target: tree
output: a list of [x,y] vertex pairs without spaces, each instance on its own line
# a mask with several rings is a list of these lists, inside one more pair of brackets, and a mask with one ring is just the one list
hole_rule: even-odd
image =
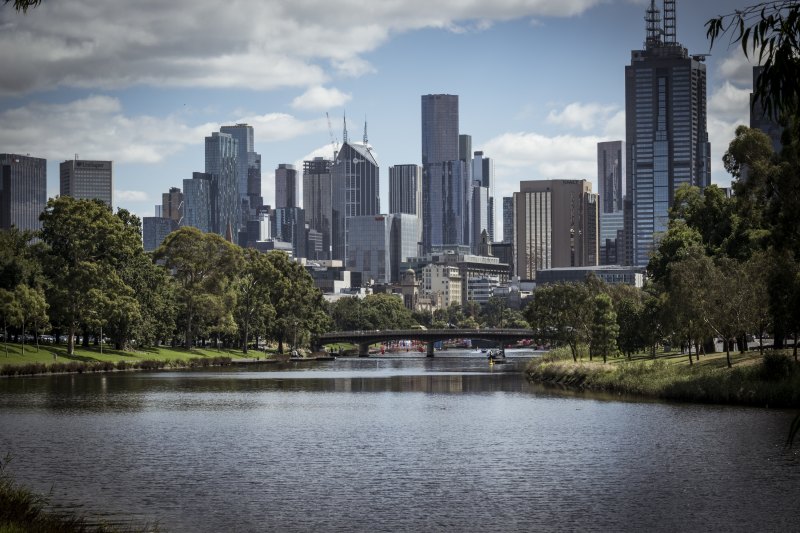
[[16,316],[17,325],[21,328],[22,338],[22,352],[24,355],[25,347],[25,335],[27,330],[27,326],[32,326],[35,334],[36,349],[38,353],[38,334],[39,328],[43,327],[48,322],[47,311],[47,305],[44,293],[41,289],[35,289],[23,284],[16,286],[14,293],[18,308],[18,312]]
[[41,246],[31,244],[34,234],[29,231],[21,231],[13,226],[10,230],[0,230],[0,287],[11,291],[20,284],[26,284],[33,287],[40,287],[44,282],[41,269],[41,263],[37,255]]
[[275,317],[275,310],[269,298],[270,294],[269,286],[279,275],[265,254],[248,248],[244,253],[244,266],[235,284],[235,288],[237,295],[235,311],[234,315],[241,335],[243,353],[248,354],[249,337],[252,331],[261,332],[265,331],[267,326]]
[[611,298],[606,294],[600,293],[594,299],[594,314],[591,327],[590,354],[601,355],[605,364],[607,361],[607,355],[617,353],[617,348],[616,339],[619,333],[619,328],[617,324],[617,316],[614,310]]
[[669,268],[669,289],[667,294],[666,307],[667,314],[672,318],[673,327],[681,343],[688,343],[688,350],[689,364],[693,365],[692,354],[692,344],[699,348],[702,344],[703,339],[712,336],[704,317],[705,311],[702,306],[703,301],[697,297],[705,288],[707,281],[704,276],[706,272],[702,269],[697,269],[697,262],[692,259],[703,255],[700,250],[696,250],[694,255],[672,264]]
[[687,224],[685,220],[678,218],[669,220],[667,233],[663,237],[653,254],[647,266],[648,273],[655,283],[668,283],[668,273],[669,265],[692,254],[692,250],[702,246],[702,237],[698,231]]
[[764,68],[754,87],[755,96],[769,115],[776,118],[784,114],[795,114],[798,110],[798,86],[797,81],[800,77],[800,61],[797,54],[800,44],[800,1],[781,1],[763,2],[737,10],[732,13],[721,15],[706,22],[707,36],[711,41],[712,49],[716,39],[724,35],[730,35],[731,43],[740,43],[746,57],[753,57]]
[[50,283],[47,293],[53,320],[66,328],[68,335],[67,351],[71,356],[74,352],[74,337],[79,325],[84,323],[93,302],[87,297],[91,289],[104,290],[119,284],[117,272],[141,249],[141,236],[136,227],[128,224],[120,217],[113,214],[106,204],[98,200],[79,200],[66,196],[48,200],[46,208],[40,218],[42,222],[41,238],[46,247],[43,257],[44,271]]
[[0,314],[2,315],[4,330],[4,344],[6,357],[8,357],[8,324],[13,324],[18,321],[21,314],[20,308],[14,292],[1,288],[0,289]]
[[593,302],[586,284],[580,283],[560,283],[535,288],[533,300],[525,310],[525,317],[532,329],[536,330],[539,338],[543,340],[567,344],[570,348],[573,356],[573,360],[577,362],[577,349],[579,344],[588,342],[591,322],[593,315]]
[[154,255],[154,261],[163,260],[166,268],[170,269],[177,284],[176,299],[183,323],[184,339],[186,349],[191,349],[202,319],[207,323],[220,320],[225,313],[225,296],[235,275],[239,272],[241,264],[241,249],[225,240],[217,234],[205,233],[196,228],[185,226],[168,235]]

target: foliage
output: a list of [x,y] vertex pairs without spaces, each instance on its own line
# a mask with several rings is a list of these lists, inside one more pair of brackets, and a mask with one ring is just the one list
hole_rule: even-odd
[[756,96],[769,116],[777,118],[783,113],[795,115],[798,110],[798,88],[797,81],[800,77],[800,63],[797,52],[800,47],[800,2],[795,0],[783,1],[763,2],[737,10],[732,13],[719,16],[706,22],[707,35],[711,40],[712,48],[717,38],[729,34],[732,43],[739,43],[746,57],[753,57],[764,68],[754,87]]
[[538,338],[544,341],[567,344],[571,348],[574,360],[577,360],[578,354],[577,350],[578,344],[587,342],[589,338],[590,326],[593,314],[593,300],[587,284],[579,283],[560,283],[536,288],[532,301],[525,310],[525,317],[533,329],[537,331]]
[[255,250],[246,249],[243,256],[244,267],[234,284],[237,298],[234,314],[241,337],[241,344],[243,353],[248,353],[248,343],[251,332],[258,334],[265,334],[268,326],[275,317],[275,310],[270,299],[270,285],[279,275],[267,256]]
[[[26,13],[29,8],[33,8],[39,6],[42,2],[42,0],[13,0],[14,5],[14,9],[21,12]],[[4,0],[4,4],[8,4],[12,2],[12,0]]]
[[619,333],[619,327],[617,323],[617,316],[614,310],[612,300],[607,294],[601,293],[594,298],[594,314],[591,326],[590,354],[601,355],[605,364],[608,356],[617,353],[617,348],[616,339]]

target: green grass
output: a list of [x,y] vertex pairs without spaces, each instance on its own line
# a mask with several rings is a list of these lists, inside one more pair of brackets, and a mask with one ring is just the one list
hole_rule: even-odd
[[800,366],[785,352],[768,353],[765,357],[756,352],[731,354],[734,368],[727,368],[725,353],[703,356],[690,367],[687,354],[661,354],[654,360],[648,355],[635,356],[630,361],[625,358],[611,358],[606,365],[596,358],[592,363],[585,359],[573,362],[569,351],[560,350],[550,356],[532,360],[525,371],[530,381],[555,384],[572,388],[642,396],[679,401],[778,407],[800,407]]

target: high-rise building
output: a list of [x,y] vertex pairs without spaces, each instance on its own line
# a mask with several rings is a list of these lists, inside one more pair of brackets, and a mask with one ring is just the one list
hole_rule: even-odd
[[585,180],[546,180],[542,181],[521,181],[520,192],[514,192],[514,233],[515,241],[513,249],[516,274],[523,279],[535,279],[536,271],[556,267],[582,266],[597,265],[598,253],[598,221],[597,196],[591,192],[591,183]]
[[390,213],[406,213],[421,216],[422,210],[422,171],[420,166],[415,164],[403,164],[389,167],[389,201]]
[[8,229],[15,227],[21,230],[37,231],[41,229],[41,223],[39,217],[46,207],[47,196],[46,187],[46,159],[14,154],[0,154],[0,229]]
[[485,232],[488,238],[489,215],[489,191],[487,187],[482,186],[480,180],[475,180],[472,187],[471,216],[471,233],[470,238],[472,253],[480,255],[481,237]]
[[379,166],[371,148],[367,145],[345,142],[341,147],[331,169],[332,199],[332,259],[347,261],[347,243],[349,234],[348,219],[359,216],[380,214],[379,181]]
[[78,199],[99,199],[112,208],[113,180],[113,168],[112,161],[81,160],[77,159],[64,161],[60,165],[60,195],[72,197]]
[[[783,128],[776,119],[767,114],[759,99],[756,98],[754,93],[750,93],[750,128],[754,128],[760,130],[769,136],[772,142],[773,149],[776,153],[780,152],[782,148],[781,137],[783,132]],[[758,66],[754,66],[752,71],[753,83],[753,89],[757,88],[758,79],[764,67]]]
[[230,230],[233,235],[237,234],[241,226],[241,200],[239,192],[238,167],[238,142],[232,135],[225,133],[213,132],[211,136],[205,138],[205,173],[211,175],[214,186],[215,202],[214,218],[211,231],[225,236]]
[[488,190],[488,221],[487,230],[490,240],[494,241],[496,237],[495,228],[495,202],[494,198],[495,194],[494,184],[495,180],[494,175],[494,162],[491,158],[485,157],[482,151],[475,151],[472,161],[472,179],[480,182],[481,186]]
[[285,242],[292,243],[292,248],[293,256],[297,258],[302,258],[307,257],[306,250],[305,214],[304,209],[297,207],[282,207],[273,210],[273,222],[272,226],[273,238]]
[[675,28],[675,0],[664,0],[664,24],[652,0],[646,13],[647,29],[645,49],[632,51],[631,64],[625,67],[626,107],[626,147],[627,191],[632,201],[633,234],[631,255],[634,266],[646,266],[659,235],[667,230],[668,210],[673,202],[675,190],[683,184],[705,187],[710,184],[710,149],[706,124],[706,68],[701,55],[689,56],[687,49],[676,41]]
[[275,172],[275,208],[282,208],[299,207],[299,182],[296,169],[293,164],[279,164]]
[[180,225],[183,214],[183,194],[180,188],[174,187],[170,187],[169,191],[162,194],[161,214],[156,213],[159,216],[170,219]]
[[154,251],[162,244],[164,240],[170,233],[178,229],[178,225],[173,219],[162,217],[142,217],[142,224],[143,248],[146,252]]
[[182,225],[195,227],[204,232],[213,232],[216,204],[215,180],[211,174],[194,172],[192,179],[183,179],[184,207]]
[[303,168],[303,205],[306,215],[306,222],[312,230],[319,232],[322,240],[321,259],[329,259],[331,254],[332,208],[331,169],[332,161],[321,157],[317,157],[309,161],[304,161]]
[[597,142],[597,174],[598,192],[601,203],[601,213],[621,212],[623,208],[623,202],[625,179],[625,143],[621,141]]
[[261,156],[254,151],[254,128],[247,124],[240,123],[232,126],[222,126],[219,132],[231,135],[237,142],[237,188],[241,204],[240,211],[243,218],[242,227],[244,227],[246,221],[255,218],[256,209],[264,203],[261,197]]
[[[423,193],[423,245],[425,252],[429,251],[435,246],[445,244],[457,244],[461,245],[469,243],[469,224],[468,207],[472,197],[467,193],[470,183],[467,162],[460,160],[459,116],[458,95],[432,94],[421,96],[421,137],[422,141]],[[467,147],[467,135],[463,140],[465,151]],[[457,229],[454,224],[461,225]],[[438,165],[435,169],[431,165]]]
[[503,242],[507,243],[511,243],[514,241],[513,234],[513,197],[503,197]]

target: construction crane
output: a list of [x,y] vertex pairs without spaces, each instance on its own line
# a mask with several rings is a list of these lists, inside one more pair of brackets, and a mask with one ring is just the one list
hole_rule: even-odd
[[331,143],[333,147],[333,160],[335,161],[338,154],[339,148],[338,141],[334,135],[332,126],[330,118],[328,112],[326,112],[326,115],[329,132],[330,138]]

